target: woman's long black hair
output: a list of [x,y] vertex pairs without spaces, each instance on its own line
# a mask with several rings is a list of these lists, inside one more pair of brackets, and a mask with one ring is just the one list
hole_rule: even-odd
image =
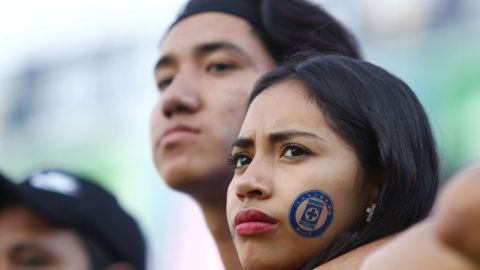
[[413,92],[404,82],[381,68],[370,63],[341,56],[330,55],[314,57],[298,63],[283,65],[268,73],[259,80],[251,95],[249,104],[267,88],[282,81],[293,80],[303,83],[309,95],[325,115],[328,123],[355,151],[365,176],[363,181],[377,181],[381,188],[374,213],[370,223],[362,219],[349,230],[340,235],[333,243],[318,253],[304,268],[310,269],[365,244],[403,230],[427,216],[431,210],[438,187],[438,160],[435,142],[427,116],[422,106]]

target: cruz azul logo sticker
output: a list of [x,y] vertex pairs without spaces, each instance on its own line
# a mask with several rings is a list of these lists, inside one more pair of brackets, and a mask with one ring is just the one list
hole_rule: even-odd
[[309,190],[302,193],[295,199],[290,208],[289,217],[289,221],[292,228],[299,235],[306,237],[314,237],[321,236],[330,225],[333,219],[334,211],[333,203],[327,194],[319,190]]

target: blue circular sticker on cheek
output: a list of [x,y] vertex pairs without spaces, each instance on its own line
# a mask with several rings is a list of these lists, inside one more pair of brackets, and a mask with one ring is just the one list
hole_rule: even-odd
[[295,199],[290,208],[289,217],[289,221],[292,228],[296,233],[304,237],[314,237],[321,236],[332,223],[334,212],[333,202],[327,194],[319,190],[309,190],[302,193]]

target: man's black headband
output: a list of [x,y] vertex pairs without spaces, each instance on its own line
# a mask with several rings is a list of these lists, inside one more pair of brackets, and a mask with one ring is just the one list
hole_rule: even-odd
[[183,10],[172,25],[171,28],[175,25],[180,21],[188,17],[199,13],[206,12],[220,12],[230,14],[241,18],[249,22],[258,32],[263,32],[263,29],[260,10],[261,0],[190,0],[187,4]]

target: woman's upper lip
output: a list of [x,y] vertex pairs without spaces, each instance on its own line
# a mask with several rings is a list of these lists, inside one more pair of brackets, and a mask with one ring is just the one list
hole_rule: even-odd
[[258,210],[253,209],[249,209],[247,210],[243,210],[239,211],[235,217],[235,225],[238,225],[243,223],[252,222],[261,222],[275,224],[277,223],[277,220],[262,212]]

